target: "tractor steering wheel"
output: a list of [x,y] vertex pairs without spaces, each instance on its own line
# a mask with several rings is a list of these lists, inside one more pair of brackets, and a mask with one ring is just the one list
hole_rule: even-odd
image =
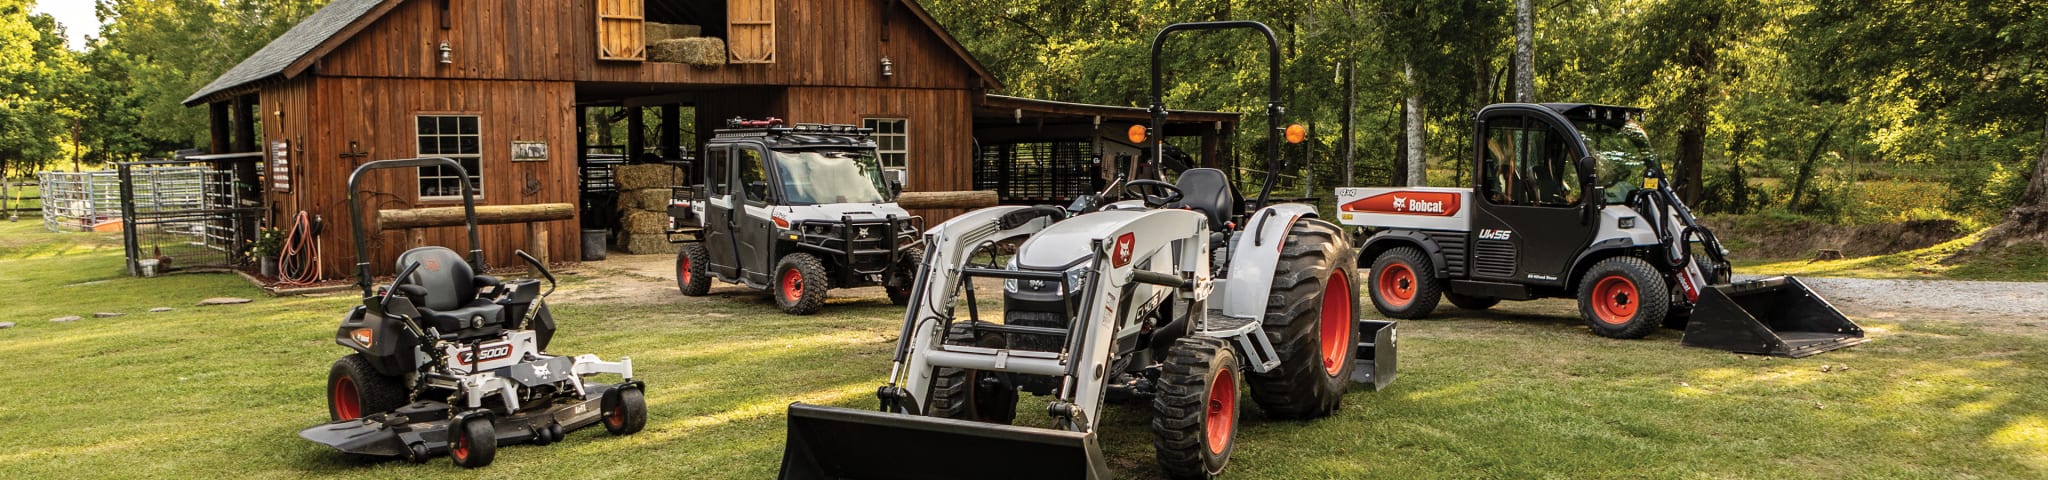
[[1146,179],[1128,181],[1124,188],[1123,198],[1141,198],[1148,208],[1157,208],[1181,200],[1184,196],[1181,190],[1173,185],[1162,181]]

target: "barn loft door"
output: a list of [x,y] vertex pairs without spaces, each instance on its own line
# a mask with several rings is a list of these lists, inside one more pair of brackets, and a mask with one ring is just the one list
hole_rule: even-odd
[[774,0],[728,0],[728,44],[731,63],[775,63]]
[[643,0],[595,0],[597,4],[597,31],[598,59],[603,60],[632,61],[644,61],[646,57]]

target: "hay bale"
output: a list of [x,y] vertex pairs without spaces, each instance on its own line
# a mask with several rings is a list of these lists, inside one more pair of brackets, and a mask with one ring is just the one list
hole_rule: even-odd
[[615,180],[619,189],[626,191],[658,188],[665,189],[682,180],[680,169],[674,166],[658,164],[636,164],[632,165],[621,165],[613,167]]
[[665,213],[642,211],[626,212],[621,218],[620,225],[623,232],[634,234],[660,234],[666,232],[671,218]]
[[645,34],[647,46],[651,46],[661,41],[675,39],[688,38],[702,36],[702,26],[682,24],[670,24],[654,22],[645,22]]
[[672,192],[666,188],[634,190],[622,193],[618,205],[621,211],[629,212],[634,211],[645,211],[666,213],[671,201]]
[[687,64],[707,67],[724,65],[727,61],[726,45],[722,39],[711,37],[694,37],[665,40],[655,43],[648,48],[649,61]]
[[629,254],[674,254],[680,250],[680,244],[670,243],[667,236],[663,234],[627,234],[619,236],[619,246],[622,251]]

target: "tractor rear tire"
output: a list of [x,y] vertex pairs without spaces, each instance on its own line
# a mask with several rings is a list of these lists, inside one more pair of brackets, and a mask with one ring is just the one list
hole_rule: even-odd
[[1623,256],[1605,259],[1592,266],[1580,280],[1578,296],[1582,317],[1594,333],[1604,337],[1623,339],[1643,338],[1653,332],[1666,321],[1671,297],[1663,275],[1643,259]]
[[1226,342],[1212,337],[1183,337],[1170,347],[1159,381],[1159,389],[1153,400],[1154,417],[1151,423],[1157,460],[1169,479],[1212,479],[1224,469],[1234,448],[1239,415],[1237,382],[1239,362]]
[[1428,255],[1413,247],[1397,247],[1384,252],[1374,261],[1367,287],[1371,293],[1373,302],[1377,310],[1388,317],[1400,319],[1419,319],[1428,316],[1437,306],[1441,298],[1441,285]]
[[904,252],[899,258],[895,266],[893,278],[885,279],[885,290],[892,304],[900,306],[907,305],[914,290],[918,271],[924,263],[922,250],[913,249]]
[[678,252],[677,263],[677,283],[682,294],[686,296],[702,296],[708,293],[710,286],[711,278],[708,274],[708,266],[709,262],[708,253],[701,244],[693,243],[685,246]]
[[1454,305],[1462,309],[1477,311],[1481,311],[1489,309],[1498,304],[1502,300],[1494,297],[1472,296],[1449,292],[1446,292],[1442,295]]
[[1277,261],[1262,325],[1281,363],[1270,372],[1245,374],[1254,400],[1269,417],[1299,419],[1322,417],[1336,411],[1348,389],[1357,342],[1358,296],[1354,252],[1338,227],[1319,220],[1303,219],[1292,225]]
[[497,445],[495,428],[491,419],[486,415],[476,415],[463,420],[460,424],[453,427],[452,435],[449,441],[450,457],[455,465],[465,468],[478,468],[487,466],[493,462]]
[[[981,383],[988,373],[978,370],[941,367],[936,369],[930,395],[929,416],[1010,425],[1015,419],[1019,395],[1014,387],[1004,390],[985,387]],[[967,323],[954,325],[946,343],[952,345],[968,345],[1000,349],[1005,347],[1007,343],[1001,333],[985,332],[979,337],[973,336]]]
[[331,421],[352,420],[375,414],[394,410],[408,403],[408,392],[400,378],[379,374],[363,354],[355,353],[340,358],[331,366],[328,381],[328,399]]
[[829,286],[826,271],[821,260],[808,253],[793,253],[782,257],[775,269],[776,274],[770,286],[777,305],[785,313],[797,315],[808,315],[818,312],[824,304]]

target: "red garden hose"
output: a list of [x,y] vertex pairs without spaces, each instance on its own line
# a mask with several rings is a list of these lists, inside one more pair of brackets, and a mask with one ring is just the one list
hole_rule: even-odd
[[300,210],[294,217],[290,228],[282,245],[279,258],[278,284],[288,286],[301,286],[314,284],[322,281],[321,270],[320,249],[317,240],[313,238],[309,213]]

